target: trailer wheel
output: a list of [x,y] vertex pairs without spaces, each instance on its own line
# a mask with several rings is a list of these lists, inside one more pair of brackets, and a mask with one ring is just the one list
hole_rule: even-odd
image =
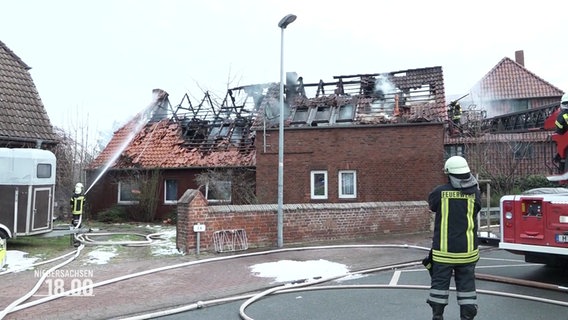
[[0,229],[0,237],[1,239],[5,239],[5,240],[9,238],[8,234],[4,230]]

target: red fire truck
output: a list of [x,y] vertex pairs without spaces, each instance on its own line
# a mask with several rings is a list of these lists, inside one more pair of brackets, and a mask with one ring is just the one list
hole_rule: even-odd
[[[499,248],[518,254],[524,255],[527,262],[543,263],[552,266],[559,266],[568,265],[568,189],[560,187],[568,182],[568,171],[548,177],[549,181],[559,181],[559,188],[541,188],[530,190],[520,195],[509,195],[502,197],[500,202],[501,222],[500,226],[501,236],[499,244]],[[562,135],[552,134],[552,140],[556,145],[556,150],[561,159],[565,159],[568,155],[568,134]],[[559,108],[545,120],[544,130],[554,130],[554,123],[559,112]]]
[[552,266],[558,266],[568,264],[568,188],[540,188],[531,190],[521,195],[509,195],[502,197],[500,202],[501,220],[501,236],[499,248],[524,255],[527,262],[542,263]]

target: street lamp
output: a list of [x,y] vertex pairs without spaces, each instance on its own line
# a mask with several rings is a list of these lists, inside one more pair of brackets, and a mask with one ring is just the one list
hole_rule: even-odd
[[277,245],[279,249],[283,247],[283,179],[284,160],[283,162],[284,154],[284,67],[283,63],[284,57],[284,30],[288,25],[296,20],[297,16],[292,14],[288,14],[280,20],[277,27],[281,28],[281,41],[280,82],[279,103],[280,107],[279,126],[278,157],[278,198],[277,221]]

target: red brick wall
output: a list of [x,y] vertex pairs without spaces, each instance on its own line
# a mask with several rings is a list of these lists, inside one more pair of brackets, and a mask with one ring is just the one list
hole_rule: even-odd
[[[118,205],[118,181],[125,178],[133,175],[131,172],[109,171],[103,175],[101,179],[97,181],[87,195],[86,205],[88,206],[88,214],[95,215],[101,212]],[[199,187],[195,181],[195,177],[205,169],[170,169],[162,172],[159,182],[158,201],[155,214],[156,218],[160,220],[170,217],[170,214],[176,213],[176,204],[164,204],[164,181],[167,179],[174,179],[178,181],[178,198],[182,195],[185,190]],[[87,180],[91,183],[96,179],[95,172],[89,171]],[[125,208],[130,208],[135,207],[134,205],[119,205]]]
[[[417,123],[413,124],[331,127],[285,128],[284,159],[284,203],[311,203],[324,202],[328,203],[351,202],[401,201],[424,200],[435,185],[446,182],[442,171],[444,159],[444,129],[442,123]],[[257,172],[256,179],[257,195],[260,203],[277,203],[278,155],[278,129],[266,131],[266,153],[264,149],[263,131],[257,131]],[[357,170],[357,199],[338,199],[338,170]],[[310,200],[310,174],[311,170],[328,170],[328,200]]]
[[[285,245],[323,241],[370,238],[389,233],[398,234],[424,232],[430,230],[430,213],[426,201],[410,201],[406,202],[380,202],[337,204],[286,204],[283,208],[284,217],[283,238]],[[277,205],[209,206],[200,191],[188,189],[178,202],[177,248],[185,253],[196,249],[196,236],[192,226],[197,223],[206,224],[206,231],[200,234],[200,250],[214,252],[215,248],[213,238],[216,231],[236,229],[242,229],[246,232],[249,248],[272,247],[277,246]]]

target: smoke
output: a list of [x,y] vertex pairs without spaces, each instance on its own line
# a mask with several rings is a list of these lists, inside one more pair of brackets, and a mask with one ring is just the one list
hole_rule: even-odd
[[151,103],[140,112],[126,125],[122,128],[129,128],[130,130],[126,138],[122,141],[117,149],[116,149],[95,179],[86,191],[85,194],[87,194],[93,186],[97,183],[107,170],[111,167],[134,138],[148,122],[157,108],[159,107],[159,102],[167,98],[168,93],[160,89],[153,89],[153,99]]
[[487,89],[481,88],[480,83],[478,83],[470,90],[470,95],[473,105],[479,106],[486,111],[486,117],[489,118],[501,115],[504,111],[498,109],[490,103],[490,102],[494,96],[493,92]]
[[379,75],[375,80],[375,94],[381,99],[385,99],[385,95],[390,94],[394,94],[396,91],[396,86],[390,81],[386,75]]

